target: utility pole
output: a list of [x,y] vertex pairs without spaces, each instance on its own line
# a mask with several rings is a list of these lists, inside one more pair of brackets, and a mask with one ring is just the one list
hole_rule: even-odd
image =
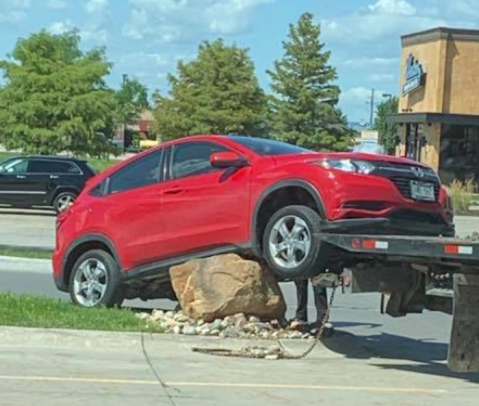
[[373,87],[371,90],[371,96],[369,101],[370,107],[370,126],[372,129],[373,125],[374,114],[375,102],[375,90]]

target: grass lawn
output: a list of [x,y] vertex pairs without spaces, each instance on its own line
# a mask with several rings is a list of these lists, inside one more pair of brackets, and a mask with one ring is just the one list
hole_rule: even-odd
[[93,330],[127,332],[146,332],[159,333],[163,332],[160,325],[139,319],[130,309],[114,309],[98,308],[86,309],[75,306],[68,302],[43,297],[26,295],[17,295],[9,293],[0,293],[0,325],[7,326],[48,328],[60,328],[82,330]]
[[0,248],[0,256],[17,257],[25,258],[40,259],[51,259],[52,252],[44,251],[27,250],[11,248]]
[[[118,159],[108,159],[88,158],[79,158],[81,159],[85,159],[96,169],[101,172],[119,161]],[[22,155],[21,153],[7,152],[0,152],[0,162],[12,157],[20,156]]]

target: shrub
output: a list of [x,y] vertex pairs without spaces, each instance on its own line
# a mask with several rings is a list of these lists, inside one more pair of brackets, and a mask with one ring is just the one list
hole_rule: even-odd
[[471,204],[474,199],[474,193],[476,189],[476,184],[471,180],[462,181],[454,180],[450,186],[448,187],[448,191],[452,200],[455,213],[458,214],[464,214],[469,212],[469,208]]

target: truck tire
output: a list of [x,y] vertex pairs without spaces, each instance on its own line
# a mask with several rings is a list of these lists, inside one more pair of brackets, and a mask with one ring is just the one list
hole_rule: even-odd
[[86,252],[80,256],[74,265],[70,276],[69,289],[71,299],[74,304],[84,307],[94,307],[105,306],[107,307],[120,306],[124,299],[124,295],[122,285],[122,280],[118,264],[110,254],[100,249],[94,249]]
[[321,219],[318,213],[308,207],[299,205],[291,205],[278,210],[269,220],[263,235],[263,255],[270,269],[283,280],[305,279],[319,274],[325,269],[327,258],[326,252],[319,238]]

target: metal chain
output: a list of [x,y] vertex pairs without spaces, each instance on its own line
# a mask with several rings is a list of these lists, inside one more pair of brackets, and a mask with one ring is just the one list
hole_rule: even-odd
[[[321,321],[321,324],[318,331],[314,337],[314,341],[307,350],[300,354],[296,355],[290,353],[282,344],[278,339],[278,344],[282,352],[273,355],[277,355],[277,359],[283,359],[296,360],[303,359],[309,355],[314,349],[320,340],[324,332],[327,322],[329,321],[330,313],[334,300],[336,291],[338,285],[334,285],[329,302],[328,307]],[[193,347],[191,351],[206,354],[220,356],[246,358],[264,358],[268,355],[258,355],[251,350],[251,347],[246,347],[240,350],[233,350],[218,348],[203,348]]]

